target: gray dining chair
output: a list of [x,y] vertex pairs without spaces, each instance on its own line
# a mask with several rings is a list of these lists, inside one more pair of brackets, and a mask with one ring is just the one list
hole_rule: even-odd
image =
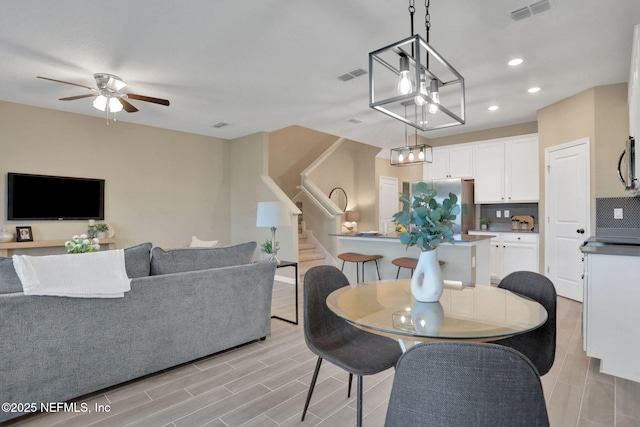
[[350,385],[353,374],[357,377],[357,426],[362,426],[362,408],[363,376],[379,373],[394,366],[402,353],[399,344],[394,340],[364,331],[351,325],[335,314],[327,307],[326,298],[333,291],[349,285],[348,279],[340,270],[332,266],[325,265],[314,267],[308,270],[304,277],[304,335],[307,346],[318,358],[307,396],[301,420],[304,420],[317,379],[323,358],[350,373],[348,397],[350,393]]
[[434,427],[489,427],[502,426],[539,427],[550,426],[540,378],[534,365],[522,354],[507,347],[484,343],[446,342],[441,341],[415,345],[400,358],[397,364],[386,416],[385,427],[429,426]]
[[556,348],[556,317],[557,295],[553,283],[546,277],[538,273],[527,271],[519,271],[508,274],[497,286],[536,301],[546,309],[549,318],[541,327],[529,332],[493,342],[493,343],[512,348],[524,354],[536,367],[540,375],[544,375],[550,370],[554,363]]

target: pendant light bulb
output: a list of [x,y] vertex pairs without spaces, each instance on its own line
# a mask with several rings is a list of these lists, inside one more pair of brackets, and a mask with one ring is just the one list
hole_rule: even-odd
[[430,98],[431,98],[433,102],[429,104],[429,105],[428,109],[430,114],[435,114],[439,111],[438,105],[440,102],[440,100],[438,88],[438,81],[436,80],[431,80],[430,85]]
[[408,157],[409,161],[413,161],[415,157],[414,156],[413,150],[410,150],[409,155]]
[[402,152],[401,152],[398,157],[398,161],[401,162],[405,161],[404,160],[404,156]]
[[397,89],[400,94],[404,95],[408,94],[412,92],[412,83],[410,78],[409,67],[409,60],[407,56],[403,55],[400,58],[400,71],[398,81]]
[[419,93],[414,99],[416,105],[421,107],[422,106],[426,104],[427,102],[425,97],[428,96],[428,92],[426,86],[426,79],[424,74],[421,74],[420,79],[419,89]]
[[423,161],[425,157],[424,148],[422,148],[419,153],[419,160]]

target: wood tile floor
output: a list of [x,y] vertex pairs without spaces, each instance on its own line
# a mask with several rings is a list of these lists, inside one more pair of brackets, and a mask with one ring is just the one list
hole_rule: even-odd
[[[37,414],[10,421],[7,426],[208,426],[212,427],[225,426],[321,426],[334,427],[355,425],[355,399],[346,397],[347,374],[329,363],[323,364],[306,420],[301,424],[300,417],[316,358],[305,346],[302,325],[295,326],[272,318],[272,334],[264,341],[257,342],[90,395],[80,400],[94,409],[96,405],[109,405],[109,412]],[[598,373],[598,360],[588,358],[582,350],[581,327],[581,304],[559,297],[558,308],[558,349],[554,367],[542,379],[552,426],[596,427],[601,426],[640,427],[640,384]],[[374,376],[364,378],[364,426],[383,426],[393,378],[393,369]],[[292,285],[277,283],[274,291],[273,313],[289,318],[294,317]]]

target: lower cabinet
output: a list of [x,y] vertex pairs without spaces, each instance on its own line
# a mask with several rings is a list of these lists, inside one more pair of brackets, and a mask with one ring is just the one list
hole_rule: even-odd
[[600,372],[634,381],[640,382],[640,311],[637,306],[640,299],[640,287],[638,283],[637,273],[640,269],[640,256],[632,256],[601,254],[589,254],[585,256],[586,268],[583,309],[583,327],[584,349],[589,357],[600,358]]
[[483,235],[496,236],[491,239],[490,256],[490,262],[491,280],[496,283],[509,274],[515,271],[531,271],[538,272],[538,235],[534,233],[469,231],[469,235]]

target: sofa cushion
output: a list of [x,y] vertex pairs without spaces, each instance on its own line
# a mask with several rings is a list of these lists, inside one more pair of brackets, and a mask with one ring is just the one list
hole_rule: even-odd
[[20,292],[23,292],[22,284],[16,272],[14,267],[12,258],[0,257],[0,294]]
[[124,249],[125,263],[126,270],[128,278],[135,278],[149,276],[150,274],[150,256],[152,244],[148,242],[136,246]]
[[216,248],[189,248],[175,249],[166,251],[158,247],[153,248],[151,260],[151,275],[168,274],[238,265],[251,263],[257,246],[256,242],[249,242],[233,246]]

